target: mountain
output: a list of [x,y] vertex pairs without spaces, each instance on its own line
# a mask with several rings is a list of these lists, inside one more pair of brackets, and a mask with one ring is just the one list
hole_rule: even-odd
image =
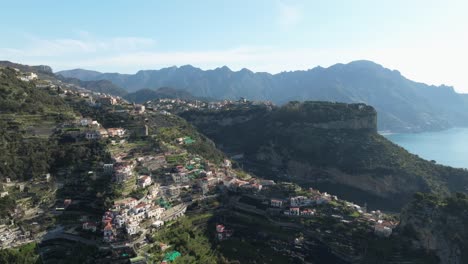
[[140,71],[135,74],[101,73],[83,70],[62,71],[57,73],[67,77],[73,77],[85,80],[108,80],[130,91],[135,91],[141,88],[170,86],[185,90],[196,96],[206,97],[218,99],[236,99],[243,97],[254,100],[270,100],[278,104],[282,104],[292,100],[310,100],[333,101],[349,103],[365,103],[373,106],[379,114],[378,129],[399,132],[415,132],[444,129],[456,126],[468,126],[468,106],[466,95],[457,94],[452,87],[443,86],[432,86],[408,80],[397,71],[390,70],[370,61],[355,61],[347,64],[337,64],[327,68],[318,67],[305,71],[282,72],[278,74],[258,73],[245,69],[235,72],[226,67],[203,71],[190,65],[179,67],[172,67],[159,70],[150,70]]
[[450,192],[464,192],[468,184],[468,171],[434,164],[408,152],[377,133],[377,115],[375,109],[366,105],[323,102],[292,102],[280,107],[255,105],[220,111],[194,110],[180,114],[216,143],[220,149],[233,156],[241,158],[237,161],[245,168],[262,177],[294,182],[333,193],[345,199],[367,204],[372,208],[381,208],[397,211],[410,200],[415,192],[435,192],[444,194]]
[[143,103],[151,100],[163,98],[168,98],[173,99],[177,98],[187,100],[195,100],[199,99],[186,91],[168,87],[162,87],[156,90],[150,89],[142,89],[132,93],[127,94],[124,98],[131,102],[139,103]]
[[59,75],[56,77],[62,81],[68,83],[73,84],[91,91],[96,92],[108,94],[122,97],[129,93],[124,89],[114,84],[110,81],[106,80],[97,80],[83,81],[79,79],[75,78],[66,78]]
[[32,66],[20,64],[8,61],[0,61],[0,66],[5,67],[15,68],[23,72],[33,72],[39,75],[39,77],[43,78],[44,79],[55,78],[55,75],[54,75],[51,67],[46,65],[42,65]]

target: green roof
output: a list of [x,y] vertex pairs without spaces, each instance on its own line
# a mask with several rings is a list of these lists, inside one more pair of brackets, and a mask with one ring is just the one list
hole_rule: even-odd
[[164,260],[167,261],[171,261],[171,262],[175,260],[177,258],[181,256],[181,253],[177,251],[173,251],[169,252],[165,255]]
[[193,139],[189,137],[186,137],[183,139],[185,144],[191,144],[195,142],[195,140],[193,140]]

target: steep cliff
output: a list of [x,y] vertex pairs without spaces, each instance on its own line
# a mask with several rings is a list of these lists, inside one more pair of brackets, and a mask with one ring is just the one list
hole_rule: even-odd
[[409,153],[376,133],[377,128],[377,114],[373,107],[362,104],[352,104],[321,102],[292,102],[284,106],[271,108],[258,106],[221,111],[199,111],[182,113],[182,116],[199,128],[205,134],[216,142],[220,148],[232,155],[243,154],[244,158],[238,161],[244,167],[264,177],[290,180],[331,192],[360,203],[366,203],[370,206],[394,210],[398,210],[410,199],[414,192],[434,191],[444,193],[451,191],[462,191],[468,184],[468,172],[433,164]]
[[411,238],[414,249],[423,249],[427,251],[434,251],[442,263],[459,264],[468,263],[468,196],[464,194],[456,194],[450,197],[442,197],[431,194],[423,194],[417,193],[413,201],[403,211],[401,215],[401,223],[399,228],[405,236]]

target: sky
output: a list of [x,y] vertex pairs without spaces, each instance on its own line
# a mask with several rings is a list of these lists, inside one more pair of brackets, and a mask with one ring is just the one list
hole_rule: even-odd
[[129,1],[113,0],[91,1],[87,0],[75,1],[44,0],[38,1],[12,1],[0,0],[2,17],[0,27],[0,59],[31,65],[43,64],[51,66],[55,71],[78,68],[109,72],[134,73],[143,69],[153,69],[190,64],[203,69],[212,69],[226,65],[235,71],[245,68],[258,72],[278,73],[283,71],[304,70],[318,66],[327,67],[337,63],[346,63],[356,60],[372,60],[388,68],[398,70],[409,79],[435,85],[443,84],[453,86],[459,92],[468,92],[468,1],[462,0],[378,0],[302,0],[295,1],[283,0],[213,0]]

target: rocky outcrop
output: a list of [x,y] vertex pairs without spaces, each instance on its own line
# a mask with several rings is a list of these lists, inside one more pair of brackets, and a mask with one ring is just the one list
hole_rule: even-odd
[[377,133],[377,117],[375,109],[363,104],[349,104],[326,102],[290,102],[284,106],[271,109],[264,107],[241,107],[237,109],[214,111],[201,111],[182,113],[181,115],[216,143],[222,150],[232,155],[243,153],[245,159],[239,160],[245,168],[262,177],[280,179],[284,177],[290,180],[336,194],[345,199],[362,204],[367,203],[369,207],[397,211],[410,200],[414,192],[422,192],[435,191],[441,193],[452,191],[463,191],[468,184],[468,172],[438,165],[421,159],[389,141]]
[[468,241],[468,228],[467,224],[468,218],[468,203],[467,196],[459,194],[448,198],[443,198],[429,194],[417,194],[413,202],[407,206],[401,215],[400,232],[411,238],[414,249],[423,249],[427,251],[434,251],[439,258],[441,263],[445,264],[457,264],[468,263]]

